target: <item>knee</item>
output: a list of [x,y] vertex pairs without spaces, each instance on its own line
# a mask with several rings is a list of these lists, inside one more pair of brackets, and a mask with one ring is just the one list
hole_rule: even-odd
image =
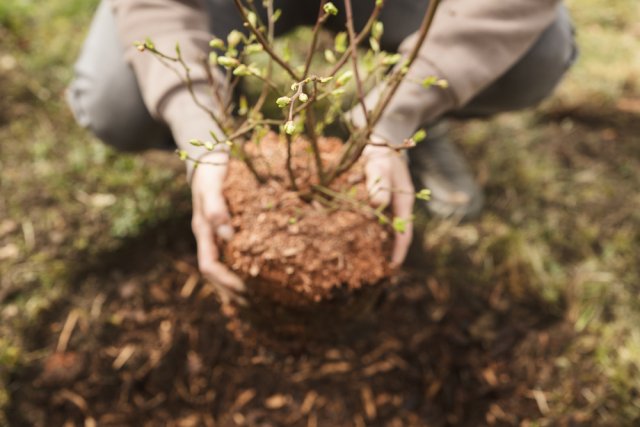
[[511,69],[469,103],[464,109],[474,114],[490,114],[518,110],[534,106],[550,95],[559,83],[576,58],[577,54],[573,28],[567,9],[561,7],[557,18],[551,26],[547,28],[534,45]]
[[170,133],[165,126],[151,117],[145,106],[132,72],[130,77],[124,73],[113,74],[107,73],[91,76],[78,73],[67,89],[66,96],[67,101],[78,124],[88,129],[99,139],[106,144],[120,151],[131,152],[140,151],[151,148],[166,148],[172,145]]
[[575,40],[573,27],[567,10],[561,6],[557,19],[542,35],[536,43],[519,63],[514,68],[514,78],[521,91],[514,91],[514,109],[520,109],[536,105],[552,93],[575,60],[578,52]]

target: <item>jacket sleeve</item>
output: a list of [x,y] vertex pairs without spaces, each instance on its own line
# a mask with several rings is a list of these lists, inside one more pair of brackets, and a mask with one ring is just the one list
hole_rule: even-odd
[[[398,143],[412,134],[418,126],[431,121],[447,111],[461,107],[513,66],[533,45],[557,15],[560,0],[443,0],[437,12],[430,30],[409,73],[390,102],[374,133],[391,142]],[[446,79],[450,86],[446,90],[436,87],[425,89],[415,82],[430,76]],[[403,41],[399,50],[404,55],[408,55],[417,41],[417,32]],[[372,105],[381,89],[373,91],[368,100]]]
[[[118,35],[125,48],[125,58],[131,64],[137,79],[144,103],[153,117],[168,124],[179,147],[188,151],[190,155],[197,157],[205,153],[201,148],[192,147],[187,141],[193,139],[210,140],[209,130],[221,134],[220,130],[206,113],[195,105],[182,78],[148,52],[140,52],[134,47],[134,43],[149,38],[160,52],[174,56],[176,43],[179,44],[182,57],[190,69],[191,77],[197,98],[210,109],[215,111],[217,106],[212,97],[204,64],[209,50],[208,44],[212,37],[209,28],[206,10],[202,0],[110,0],[116,21]],[[223,88],[224,80],[217,69],[213,69],[214,76]],[[176,64],[176,68],[182,76],[182,71]]]

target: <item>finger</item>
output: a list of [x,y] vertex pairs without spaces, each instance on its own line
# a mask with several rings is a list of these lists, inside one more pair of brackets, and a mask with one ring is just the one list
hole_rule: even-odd
[[212,226],[205,220],[194,220],[193,232],[197,242],[197,255],[199,268],[203,275],[216,284],[234,292],[242,292],[246,289],[241,279],[219,261],[219,250],[215,242],[213,230]]
[[400,266],[404,261],[408,252],[413,236],[413,230],[412,215],[414,203],[414,189],[408,169],[403,163],[395,172],[393,176],[393,187],[399,190],[393,194],[392,208],[394,216],[407,220],[406,226],[404,232],[395,232],[395,237],[391,263],[395,267]]
[[216,236],[222,240],[226,242],[230,241],[233,237],[234,233],[233,227],[229,224],[220,224],[216,229]]
[[385,160],[381,159],[370,159],[365,166],[366,184],[371,204],[377,207],[389,205],[391,198],[391,185],[390,170]]

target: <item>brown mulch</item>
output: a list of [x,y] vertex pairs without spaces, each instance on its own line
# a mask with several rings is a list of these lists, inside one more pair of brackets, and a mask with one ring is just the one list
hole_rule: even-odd
[[34,339],[34,355],[44,349],[49,356],[38,357],[18,371],[10,383],[12,402],[8,415],[12,426],[162,426],[365,426],[527,425],[528,420],[542,416],[545,410],[544,383],[553,383],[554,359],[570,340],[573,330],[548,311],[544,302],[530,295],[512,295],[499,282],[492,288],[477,286],[465,269],[457,269],[445,281],[422,272],[405,276],[372,308],[374,315],[355,328],[346,328],[332,340],[309,341],[292,353],[287,345],[278,347],[276,338],[269,347],[234,340],[233,325],[222,314],[211,286],[200,281],[192,255],[174,256],[183,248],[148,253],[142,244],[128,271],[85,276],[72,306],[48,315]]

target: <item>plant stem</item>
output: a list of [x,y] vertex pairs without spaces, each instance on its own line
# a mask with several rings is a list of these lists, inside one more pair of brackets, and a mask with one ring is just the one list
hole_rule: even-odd
[[319,7],[318,17],[312,31],[312,39],[308,53],[305,62],[304,70],[302,78],[303,80],[307,77],[316,48],[318,39],[319,31],[322,25],[327,19],[329,15],[323,11],[323,7],[327,0],[321,0]]
[[[356,36],[355,41],[355,46],[357,47],[369,33],[374,23],[382,9],[383,3],[376,5],[372,13],[361,32]],[[351,43],[347,49],[336,63],[328,74],[328,75],[332,76],[336,74],[348,60],[351,56],[352,52],[352,48]]]
[[286,166],[292,189],[293,191],[298,191],[298,188],[296,182],[295,176],[292,165],[292,140],[291,135],[287,134],[286,135],[287,149]]
[[369,123],[369,114],[367,110],[364,98],[364,91],[359,72],[357,53],[356,35],[355,32],[351,0],[344,0],[346,16],[346,25],[350,43],[351,58],[354,77],[356,85],[357,94],[363,113],[366,122]]
[[256,38],[270,57],[276,62],[296,81],[301,80],[297,73],[290,67],[290,65],[273,50],[268,40],[266,40],[264,36],[254,25],[250,23],[246,12],[241,0],[233,0],[242,16],[244,23],[256,37]]

